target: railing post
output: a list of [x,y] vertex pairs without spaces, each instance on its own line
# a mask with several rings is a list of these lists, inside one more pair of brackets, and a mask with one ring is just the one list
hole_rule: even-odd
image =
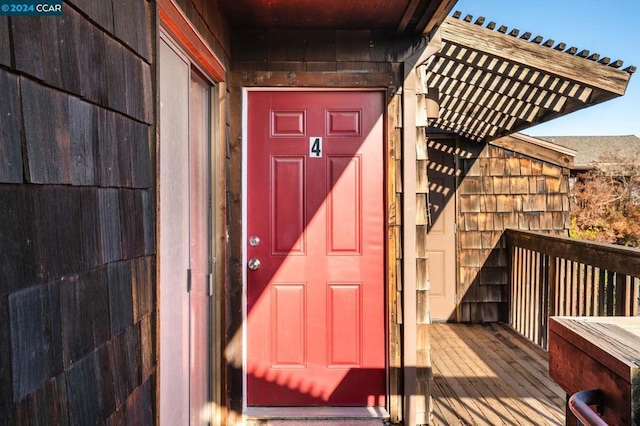
[[557,292],[556,269],[556,257],[549,255],[545,255],[546,263],[546,275],[544,284],[546,291],[546,300],[545,300],[547,311],[546,315],[543,315],[542,319],[543,323],[542,328],[542,347],[546,350],[548,347],[548,318],[557,314]]
[[627,309],[628,303],[626,303],[627,295],[627,290],[626,286],[627,276],[621,273],[616,273],[615,298],[615,316],[625,316],[627,313]]

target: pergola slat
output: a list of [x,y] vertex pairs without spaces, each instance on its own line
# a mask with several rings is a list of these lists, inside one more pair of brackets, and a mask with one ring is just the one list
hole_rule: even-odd
[[490,22],[484,27],[485,18],[481,17],[474,21],[472,16],[453,15],[443,22],[439,30],[442,40],[442,49],[421,66],[426,89],[437,89],[439,94],[440,116],[428,123],[430,127],[456,132],[473,140],[484,141],[519,131],[531,126],[624,94],[634,66],[621,71],[622,61],[614,61],[575,47],[569,47],[563,43],[537,36],[530,41],[531,33],[527,32],[519,38],[520,31]]

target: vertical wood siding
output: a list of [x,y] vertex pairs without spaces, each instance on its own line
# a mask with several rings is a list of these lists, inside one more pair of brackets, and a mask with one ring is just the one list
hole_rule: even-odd
[[569,213],[568,182],[568,169],[500,147],[459,140],[459,172],[461,177],[458,190],[459,210],[458,214],[459,256],[459,286],[460,320],[467,322],[479,322],[508,321],[508,253],[502,234],[508,228],[543,231],[561,235],[567,233]]
[[76,424],[113,423],[152,424],[154,416],[155,349],[153,343],[155,300],[155,204],[153,188],[153,123],[152,50],[154,3],[146,1],[103,1],[73,0],[64,3],[62,17],[0,17],[0,134],[0,343],[0,424]]

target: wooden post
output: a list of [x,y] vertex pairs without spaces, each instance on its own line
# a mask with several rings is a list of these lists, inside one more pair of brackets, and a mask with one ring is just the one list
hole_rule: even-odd
[[542,302],[546,304],[547,313],[543,315],[542,338],[542,348],[548,348],[548,327],[549,317],[556,315],[556,306],[557,300],[556,290],[557,292],[556,283],[556,258],[553,256],[545,255],[546,267],[546,284],[543,280],[543,284],[546,291],[545,298]]
[[417,391],[416,380],[417,380],[416,369],[417,364],[416,337],[417,328],[416,319],[416,236],[415,216],[416,196],[416,151],[415,147],[416,135],[415,119],[416,114],[415,70],[412,65],[406,74],[403,90],[403,246],[403,305],[404,309],[403,320],[404,395],[405,399],[404,408],[404,424],[412,426],[416,424],[415,400]]
[[627,276],[621,273],[616,273],[615,296],[615,316],[625,316],[627,313],[627,308],[628,304],[626,303],[627,295],[627,290],[626,286]]
[[[417,268],[416,245],[416,143],[420,129],[416,127],[417,96],[416,91],[417,82],[416,67],[440,49],[441,43],[439,31],[437,31],[425,50],[414,55],[404,62],[404,79],[402,100],[403,114],[403,249],[403,316],[404,414],[403,423],[407,426],[411,426],[429,422],[428,404],[426,402],[431,395],[418,394],[417,379],[417,311],[416,288]],[[425,407],[419,419],[417,412],[417,406]]]

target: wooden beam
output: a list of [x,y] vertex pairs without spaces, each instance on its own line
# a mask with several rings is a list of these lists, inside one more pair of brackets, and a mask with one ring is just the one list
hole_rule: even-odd
[[217,82],[225,81],[226,70],[223,64],[217,57],[181,9],[176,4],[173,0],[158,0],[158,13],[160,20],[160,24],[186,52],[203,70],[210,78]]
[[[416,33],[421,33],[430,36],[440,25],[445,19],[458,0],[441,0],[439,1],[431,1],[427,10],[418,24],[416,28]],[[434,9],[433,5],[437,5]]]
[[490,144],[550,163],[563,167],[570,168],[574,166],[575,151],[566,150],[565,148],[557,146],[545,141],[516,133],[517,134],[508,135],[491,141]]
[[403,33],[406,29],[417,8],[420,3],[420,0],[411,0],[399,24],[397,29],[397,33],[399,34]]
[[560,52],[480,27],[475,26],[448,17],[441,26],[443,40],[483,52],[492,56],[537,69],[594,87],[620,95],[624,93],[630,77],[628,73],[611,67],[603,67],[593,62],[571,55],[564,55]]

